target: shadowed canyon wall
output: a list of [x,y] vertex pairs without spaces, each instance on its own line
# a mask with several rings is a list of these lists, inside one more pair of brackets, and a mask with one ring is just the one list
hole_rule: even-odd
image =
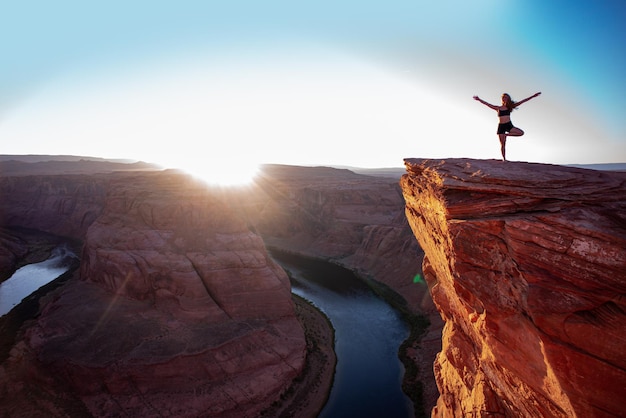
[[374,279],[387,284],[405,297],[409,305],[418,312],[431,306],[426,287],[413,284],[414,275],[421,273],[421,262],[423,253],[411,232],[404,214],[404,203],[401,190],[398,183],[399,177],[379,177],[357,174],[349,170],[323,167],[298,167],[269,165],[264,168],[257,182],[258,187],[248,198],[246,216],[263,238],[267,245],[281,250],[331,261],[351,269],[365,277]]
[[[305,342],[302,328],[295,317],[288,277],[270,258],[260,237],[250,230],[233,206],[238,200],[175,172],[47,176],[3,177],[0,181],[0,221],[4,227],[26,227],[78,239],[84,242],[80,274],[44,298],[40,315],[23,329],[23,334],[0,368],[1,415],[14,416],[82,416],[256,416],[282,394],[304,367]],[[2,257],[4,264],[12,264],[18,255]],[[14,246],[3,246],[3,254],[9,254]]]
[[625,415],[626,383],[626,199],[626,173],[605,172],[538,164],[456,159],[443,161],[406,159],[406,172],[401,181],[409,223],[425,254],[423,268],[434,301],[445,322],[442,350],[435,361],[435,375],[441,395],[432,414],[438,417],[498,416],[517,417],[616,417]]

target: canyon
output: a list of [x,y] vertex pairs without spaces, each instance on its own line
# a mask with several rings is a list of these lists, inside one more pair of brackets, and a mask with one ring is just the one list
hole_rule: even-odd
[[[180,416],[196,416],[201,409],[208,416],[253,416],[275,407],[305,367],[305,341],[302,328],[296,321],[286,274],[267,256],[267,247],[330,261],[354,270],[367,279],[388,282],[390,287],[410,295],[404,303],[417,312],[427,304],[438,318],[424,284],[412,281],[421,271],[421,251],[403,215],[404,204],[397,177],[381,178],[325,167],[265,166],[253,185],[242,189],[213,188],[183,173],[174,171],[115,170],[98,163],[90,173],[88,161],[54,163],[37,162],[32,176],[26,163],[11,163],[0,180],[2,235],[0,239],[0,266],[4,279],[29,255],[27,243],[7,233],[17,227],[44,232],[80,242],[81,264],[74,277],[41,299],[38,317],[24,324],[1,366],[0,391],[7,414],[79,411],[84,415],[111,416],[121,413],[148,415],[153,411]],[[431,364],[439,342],[435,337],[430,356],[413,381],[427,381],[432,405],[437,396]],[[423,353],[413,346],[415,359]]]
[[[34,320],[25,323],[0,368],[1,414],[11,416],[123,416],[256,416],[284,393],[304,367],[306,348],[303,330],[295,315],[287,274],[268,256],[261,238],[250,230],[232,207],[234,200],[212,191],[187,175],[169,172],[147,172],[139,173],[3,177],[0,182],[2,223],[6,227],[30,228],[82,241],[81,265],[75,277],[42,298],[40,311]],[[3,245],[4,263],[13,265],[23,252],[22,245]]]
[[400,353],[416,369],[409,391],[424,402],[415,415],[440,417],[483,416],[620,416],[624,390],[624,292],[626,259],[625,174],[551,165],[463,159],[433,160],[406,159],[406,174],[370,175],[329,167],[264,166],[252,185],[238,189],[214,188],[178,171],[127,171],[90,172],[88,163],[62,174],[56,165],[37,165],[37,175],[27,175],[28,168],[18,164],[0,178],[0,273],[3,279],[29,256],[28,246],[10,233],[17,227],[40,231],[80,242],[81,264],[72,277],[40,299],[38,316],[24,324],[0,365],[0,396],[11,401],[0,406],[5,415],[46,413],[77,416],[154,415],[201,416],[258,416],[280,400],[305,370],[307,351],[303,328],[297,320],[286,273],[268,256],[268,248],[323,260],[351,269],[407,314],[429,318],[429,322]]
[[435,160],[405,159],[407,172],[401,179],[407,218],[425,254],[423,268],[434,302],[445,321],[442,337],[442,349],[435,360],[435,375],[441,395],[432,413],[433,417],[499,416],[514,417],[624,417],[626,393],[626,298],[626,173],[598,171],[552,165],[463,159]]

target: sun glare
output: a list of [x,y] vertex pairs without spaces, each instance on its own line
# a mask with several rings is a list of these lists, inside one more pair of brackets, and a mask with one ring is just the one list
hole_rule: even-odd
[[238,187],[250,185],[258,173],[259,169],[258,165],[243,162],[241,163],[233,162],[226,159],[220,161],[214,160],[205,160],[187,161],[181,164],[174,164],[169,167],[179,169],[202,181],[211,186],[232,187]]

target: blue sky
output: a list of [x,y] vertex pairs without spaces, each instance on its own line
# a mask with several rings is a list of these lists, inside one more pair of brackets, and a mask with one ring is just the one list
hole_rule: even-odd
[[471,99],[474,94],[496,105],[504,91],[519,100],[541,90],[542,96],[523,105],[512,116],[513,122],[527,132],[523,138],[509,138],[508,157],[513,160],[566,164],[626,161],[626,136],[621,126],[626,110],[623,98],[626,93],[626,1],[614,0],[592,2],[527,0],[361,1],[131,1],[84,2],[62,1],[3,2],[0,6],[0,154],[68,154],[137,159],[173,166],[244,165],[262,163],[353,165],[367,167],[402,166],[402,158],[499,158],[495,113]]

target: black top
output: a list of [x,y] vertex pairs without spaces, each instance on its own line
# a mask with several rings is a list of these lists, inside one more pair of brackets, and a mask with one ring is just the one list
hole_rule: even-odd
[[498,112],[498,116],[507,116],[511,114],[511,112],[508,108],[506,109],[499,109]]

